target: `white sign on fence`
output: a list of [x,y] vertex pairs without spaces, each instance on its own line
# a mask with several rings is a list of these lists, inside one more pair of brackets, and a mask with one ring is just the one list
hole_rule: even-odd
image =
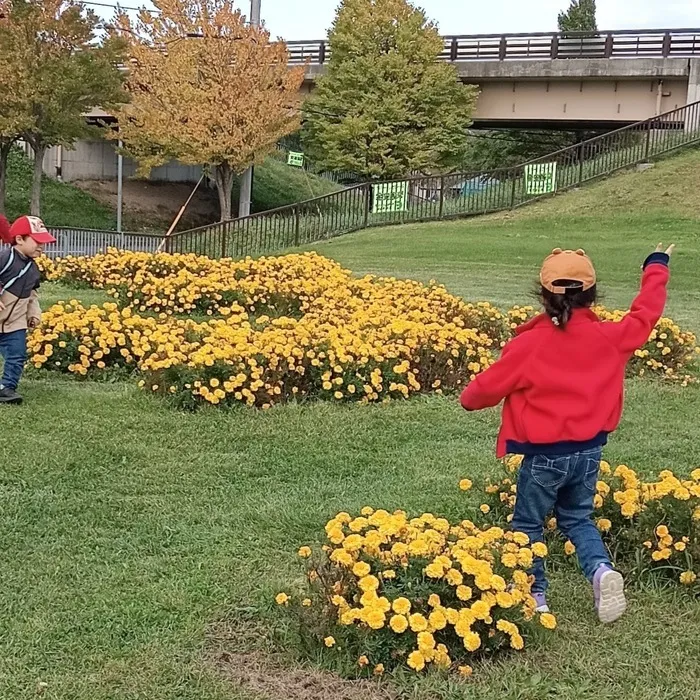
[[382,183],[373,185],[372,214],[403,212],[408,210],[408,199],[409,185],[408,181],[398,182]]
[[526,194],[531,195],[541,195],[555,192],[557,183],[557,162],[546,163],[534,164],[525,166],[525,182]]

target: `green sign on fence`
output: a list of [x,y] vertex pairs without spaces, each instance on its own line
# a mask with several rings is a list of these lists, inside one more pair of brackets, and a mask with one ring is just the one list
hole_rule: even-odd
[[372,214],[401,212],[406,211],[408,207],[408,199],[409,183],[405,181],[403,182],[397,182],[374,184],[373,189]]
[[557,162],[534,164],[525,166],[525,182],[526,194],[531,195],[541,195],[555,192],[557,184]]
[[288,155],[287,164],[291,166],[298,167],[304,167],[304,154],[299,152],[289,152]]

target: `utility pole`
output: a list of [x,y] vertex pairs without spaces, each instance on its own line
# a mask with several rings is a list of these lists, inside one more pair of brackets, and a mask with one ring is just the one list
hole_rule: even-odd
[[[241,175],[240,182],[239,209],[239,217],[249,216],[251,212],[252,197],[254,170],[252,165]],[[261,0],[251,0],[250,24],[256,27],[260,25],[261,19]]]

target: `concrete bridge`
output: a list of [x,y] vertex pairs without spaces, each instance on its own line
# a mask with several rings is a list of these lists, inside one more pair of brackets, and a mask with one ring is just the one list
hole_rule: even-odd
[[[544,33],[501,35],[445,36],[441,60],[454,63],[463,82],[478,85],[481,91],[475,114],[475,127],[511,127],[573,129],[620,127],[669,111],[700,99],[700,29],[670,29],[666,30],[647,30],[603,31],[592,33]],[[307,64],[304,92],[311,92],[317,78],[324,73],[331,52],[325,41],[288,42],[292,64]]]

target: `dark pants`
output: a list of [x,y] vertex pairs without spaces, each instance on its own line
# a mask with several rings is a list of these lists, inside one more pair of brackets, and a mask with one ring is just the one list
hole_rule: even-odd
[[4,368],[0,388],[7,388],[12,390],[16,390],[23,371],[27,356],[27,330],[19,330],[13,332],[0,334],[0,354],[4,359]]
[[[524,459],[518,479],[516,504],[512,524],[513,530],[526,533],[532,542],[542,542],[544,538],[544,523],[549,514],[554,511],[559,529],[575,546],[581,568],[588,579],[592,580],[595,572],[601,564],[610,564],[608,553],[597,528],[591,518],[594,508],[593,503],[603,448],[598,447],[588,451],[553,457],[541,456],[529,456]],[[535,576],[532,592],[545,592],[548,586],[543,559],[536,558],[531,573]]]

